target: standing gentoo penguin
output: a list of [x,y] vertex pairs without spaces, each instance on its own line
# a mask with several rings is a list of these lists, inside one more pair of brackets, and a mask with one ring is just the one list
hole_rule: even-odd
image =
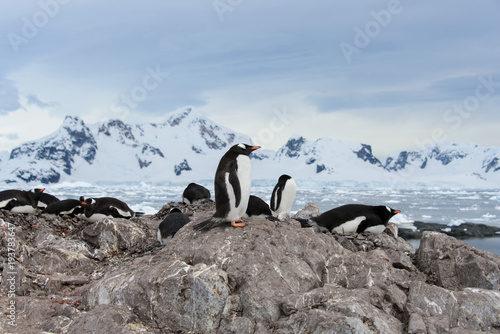
[[19,213],[32,214],[36,212],[38,201],[42,193],[46,189],[35,189],[30,191],[14,190],[5,190],[0,192],[0,209],[10,210],[12,212]]
[[358,233],[367,232],[375,234],[379,234],[383,232],[388,222],[395,214],[400,213],[400,210],[395,210],[387,206],[373,206],[357,204],[348,204],[330,210],[308,220],[298,219],[302,226],[318,225],[327,228],[330,232],[345,233],[350,233],[354,232]]
[[297,187],[295,182],[293,178],[288,175],[284,174],[279,177],[278,182],[273,190],[271,198],[271,208],[277,215],[280,219],[284,218],[289,215],[293,204],[296,192]]
[[178,208],[174,207],[170,211],[163,221],[159,224],[158,228],[157,237],[158,241],[163,245],[164,245],[174,236],[177,231],[185,225],[190,222],[190,218],[186,215]]
[[67,199],[56,202],[48,205],[43,211],[44,214],[61,215],[68,215],[73,217],[79,214],[84,214],[84,206],[87,204],[82,195],[79,200],[73,199]]
[[93,222],[97,221],[103,218],[124,218],[129,219],[135,216],[135,212],[129,208],[126,203],[115,198],[109,197],[103,197],[99,198],[90,198],[85,201],[86,203],[84,212],[85,216],[88,221]]
[[206,188],[198,184],[194,183],[190,183],[183,192],[182,199],[185,204],[192,204],[197,201],[199,200],[206,199],[210,199],[211,195],[209,190]]
[[251,170],[249,154],[260,147],[240,143],[231,147],[223,156],[220,161],[216,171],[214,183],[216,211],[212,218],[194,226],[194,230],[207,230],[220,224],[226,222],[230,222],[233,227],[241,227],[245,225],[241,219],[246,211],[250,194],[251,182]]

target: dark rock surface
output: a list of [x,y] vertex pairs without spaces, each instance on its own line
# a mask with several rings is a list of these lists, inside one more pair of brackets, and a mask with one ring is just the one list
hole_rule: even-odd
[[[125,220],[105,220],[94,223],[63,217],[49,218],[14,214],[0,210],[0,260],[3,267],[0,300],[0,333],[324,333],[500,333],[500,256],[476,249],[442,233],[424,232],[419,252],[398,235],[398,227],[392,223],[381,235],[338,235],[302,227],[293,219],[275,223],[263,218],[248,218],[245,228],[223,226],[204,232],[194,232],[191,226],[213,215],[214,203],[206,201],[192,205],[169,203],[155,215]],[[156,240],[156,227],[174,205],[192,219],[163,247]],[[9,244],[15,249],[14,268],[16,274],[13,284],[15,297],[9,297],[11,274]],[[15,300],[17,328],[9,324],[9,305]],[[313,214],[318,207],[310,203],[297,216],[304,217]]]
[[403,237],[405,240],[412,239],[420,239],[423,232],[428,231],[440,232],[459,239],[493,237],[500,237],[500,228],[483,224],[463,223],[457,226],[449,226],[444,224],[415,221],[413,224],[416,228],[415,230],[399,228],[399,236]]

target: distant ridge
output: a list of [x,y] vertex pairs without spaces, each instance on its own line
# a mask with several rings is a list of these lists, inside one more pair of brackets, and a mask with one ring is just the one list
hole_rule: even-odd
[[[60,128],[50,135],[37,140],[24,143],[14,149],[8,154],[0,154],[0,185],[25,185],[83,181],[92,183],[107,182],[181,182],[213,178],[213,173],[222,154],[231,146],[239,142],[252,143],[248,136],[219,125],[209,119],[192,107],[173,111],[164,123],[127,124],[117,119],[87,125],[79,117],[67,116]],[[374,183],[380,185],[423,184],[438,184],[474,187],[500,187],[500,147],[484,147],[474,144],[461,144],[446,142],[439,142],[419,150],[394,152],[384,162],[375,156],[369,144],[325,138],[311,141],[300,135],[294,135],[276,152],[263,149],[251,154],[253,179],[276,179],[285,172],[298,179],[335,182]]]

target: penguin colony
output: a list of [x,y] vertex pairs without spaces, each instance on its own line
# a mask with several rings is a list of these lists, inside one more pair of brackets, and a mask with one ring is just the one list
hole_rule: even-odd
[[[295,181],[291,176],[285,174],[281,175],[271,194],[270,205],[257,196],[251,195],[251,167],[249,155],[261,147],[244,144],[238,144],[231,147],[221,158],[214,176],[215,212],[211,218],[193,226],[194,231],[205,231],[228,223],[234,227],[245,227],[244,217],[261,216],[273,221],[280,221],[290,216],[297,188]],[[43,215],[66,215],[73,217],[80,215],[90,222],[95,222],[104,218],[121,218],[130,219],[141,213],[136,213],[123,201],[110,197],[69,199],[61,200],[43,191],[46,189],[35,189],[30,191],[14,190],[0,191],[0,209],[9,210],[16,213],[35,214],[39,208]],[[329,210],[318,216],[307,219],[297,219],[303,227],[319,226],[333,233],[370,233],[379,234],[383,232],[389,220],[400,211],[386,206],[375,206],[356,204],[348,204]],[[159,242],[164,245],[181,228],[190,222],[190,218],[178,208],[173,208],[158,226],[157,237]],[[210,200],[211,196],[209,189],[195,183],[189,183],[182,195],[182,202],[187,205],[203,200]]]

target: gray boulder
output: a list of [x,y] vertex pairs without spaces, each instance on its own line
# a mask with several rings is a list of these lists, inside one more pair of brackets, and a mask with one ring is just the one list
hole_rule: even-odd
[[439,232],[424,232],[421,241],[417,254],[417,265],[419,269],[429,277],[429,281],[441,287],[452,290],[459,290],[468,287],[474,287],[495,290],[500,290],[500,260],[499,256],[493,253],[475,248],[463,242]]

